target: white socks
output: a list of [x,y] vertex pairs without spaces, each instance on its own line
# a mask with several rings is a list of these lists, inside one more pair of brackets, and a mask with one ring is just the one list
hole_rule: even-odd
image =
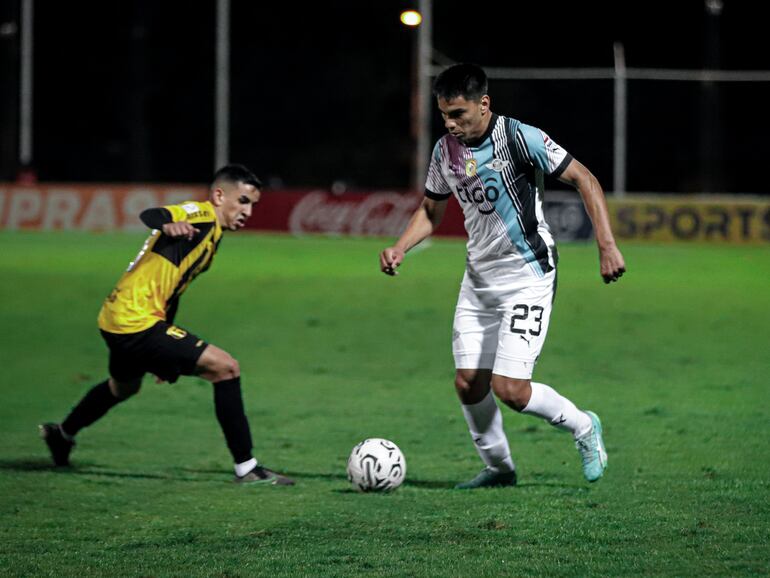
[[581,411],[569,400],[562,396],[549,386],[541,383],[531,382],[532,395],[527,405],[521,412],[531,414],[545,419],[558,428],[569,431],[576,437],[585,433],[592,427],[591,419],[587,414]]
[[508,441],[503,430],[502,416],[491,390],[486,397],[479,403],[469,405],[461,404],[462,410],[478,453],[488,468],[496,472],[511,472],[515,467],[511,457]]
[[234,465],[235,472],[238,477],[243,477],[252,470],[256,466],[258,462],[255,458],[251,458],[251,459],[245,462]]

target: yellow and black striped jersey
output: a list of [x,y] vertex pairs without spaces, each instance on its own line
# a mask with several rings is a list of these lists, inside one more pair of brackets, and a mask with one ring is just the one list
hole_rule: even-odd
[[182,204],[162,207],[171,214],[173,222],[188,221],[200,231],[190,241],[186,238],[171,238],[154,228],[141,250],[104,302],[98,317],[98,325],[103,331],[119,334],[135,333],[148,329],[159,321],[173,322],[173,317],[179,297],[195,277],[209,268],[222,236],[222,229],[211,203],[190,201]]

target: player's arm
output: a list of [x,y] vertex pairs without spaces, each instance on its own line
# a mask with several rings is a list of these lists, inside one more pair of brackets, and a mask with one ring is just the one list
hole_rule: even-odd
[[415,211],[401,236],[394,245],[383,250],[380,255],[380,263],[381,271],[389,275],[398,275],[396,270],[409,250],[431,235],[442,221],[446,208],[448,198],[439,200],[433,199],[425,196],[419,208]]
[[145,225],[152,229],[156,229],[161,231],[167,236],[173,238],[183,238],[192,239],[198,231],[193,225],[186,221],[174,221],[171,211],[164,207],[153,208],[147,209],[140,214],[140,218]]
[[604,193],[600,184],[594,175],[583,165],[573,158],[559,177],[561,181],[570,184],[580,193],[583,203],[592,222],[599,251],[600,263],[600,271],[605,283],[617,281],[626,270],[624,259],[616,244],[611,228],[608,210]]

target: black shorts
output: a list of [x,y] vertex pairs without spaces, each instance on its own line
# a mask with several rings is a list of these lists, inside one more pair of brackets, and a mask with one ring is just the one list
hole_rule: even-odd
[[100,331],[110,351],[109,370],[111,377],[120,382],[141,379],[145,373],[150,373],[170,383],[175,383],[180,375],[193,375],[199,358],[208,344],[193,334],[163,321],[144,331],[130,334],[118,334]]

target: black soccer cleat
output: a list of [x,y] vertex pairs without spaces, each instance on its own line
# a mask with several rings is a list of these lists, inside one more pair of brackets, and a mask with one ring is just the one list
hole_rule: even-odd
[[456,485],[454,489],[461,489],[459,490],[486,488],[514,486],[517,484],[517,475],[515,470],[508,472],[494,472],[488,468],[484,468],[474,479]]
[[296,483],[291,479],[259,465],[257,465],[249,472],[243,476],[235,476],[234,482],[241,484],[255,484],[276,485],[289,486]]
[[53,423],[46,423],[39,425],[40,435],[47,445],[50,451],[55,466],[60,467],[70,466],[69,455],[76,442],[65,439],[61,431],[59,424]]

